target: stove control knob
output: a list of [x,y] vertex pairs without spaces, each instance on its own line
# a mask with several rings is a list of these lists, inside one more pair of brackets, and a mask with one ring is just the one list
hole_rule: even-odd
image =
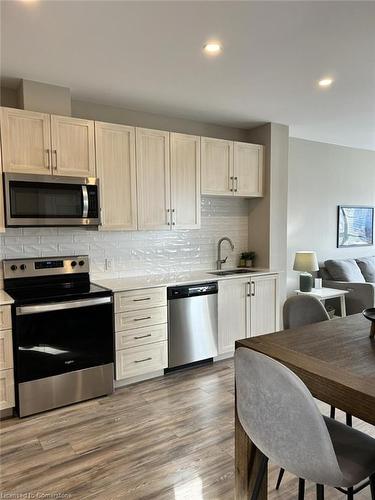
[[80,260],[79,262],[79,266],[83,266],[85,264],[84,260]]
[[21,270],[25,270],[26,269],[26,265],[25,264],[21,264],[20,267]]
[[74,267],[78,264],[77,263],[76,261],[72,261],[71,263],[71,267],[75,268]]
[[17,266],[13,264],[13,266],[12,264],[10,268],[12,271],[16,271],[17,270]]

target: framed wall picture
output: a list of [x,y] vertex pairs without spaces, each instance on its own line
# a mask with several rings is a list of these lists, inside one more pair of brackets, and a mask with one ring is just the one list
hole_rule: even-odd
[[373,245],[374,241],[374,207],[362,206],[348,206],[340,205],[338,209],[337,240],[337,248],[346,247],[369,246]]

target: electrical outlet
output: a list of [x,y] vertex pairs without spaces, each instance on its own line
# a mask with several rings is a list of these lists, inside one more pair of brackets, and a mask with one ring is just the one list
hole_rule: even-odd
[[108,270],[112,270],[113,268],[113,259],[106,258],[105,261],[105,269]]

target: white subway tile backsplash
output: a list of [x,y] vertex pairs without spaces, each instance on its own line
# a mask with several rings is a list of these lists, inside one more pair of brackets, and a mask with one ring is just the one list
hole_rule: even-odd
[[[228,255],[228,264],[234,266],[238,264],[239,253],[248,249],[248,201],[243,199],[213,198],[203,197],[201,202],[202,212],[201,229],[197,230],[108,232],[104,231],[95,231],[85,228],[37,228],[7,229],[5,235],[0,236],[0,258],[15,258],[62,255],[89,254],[91,263],[91,274],[94,279],[142,275],[152,273],[175,272],[214,268],[216,263],[216,247],[218,239],[223,236],[228,236],[234,241],[235,249],[233,253],[225,242],[223,248],[223,255]],[[113,268],[106,272],[105,258],[113,259]]]

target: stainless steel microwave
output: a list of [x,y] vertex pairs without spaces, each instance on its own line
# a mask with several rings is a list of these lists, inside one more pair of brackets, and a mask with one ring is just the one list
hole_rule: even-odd
[[57,176],[25,174],[4,173],[4,186],[5,218],[7,227],[40,226],[75,226],[79,225],[90,226],[97,226],[100,222],[100,216],[98,182],[97,178],[82,178]]

